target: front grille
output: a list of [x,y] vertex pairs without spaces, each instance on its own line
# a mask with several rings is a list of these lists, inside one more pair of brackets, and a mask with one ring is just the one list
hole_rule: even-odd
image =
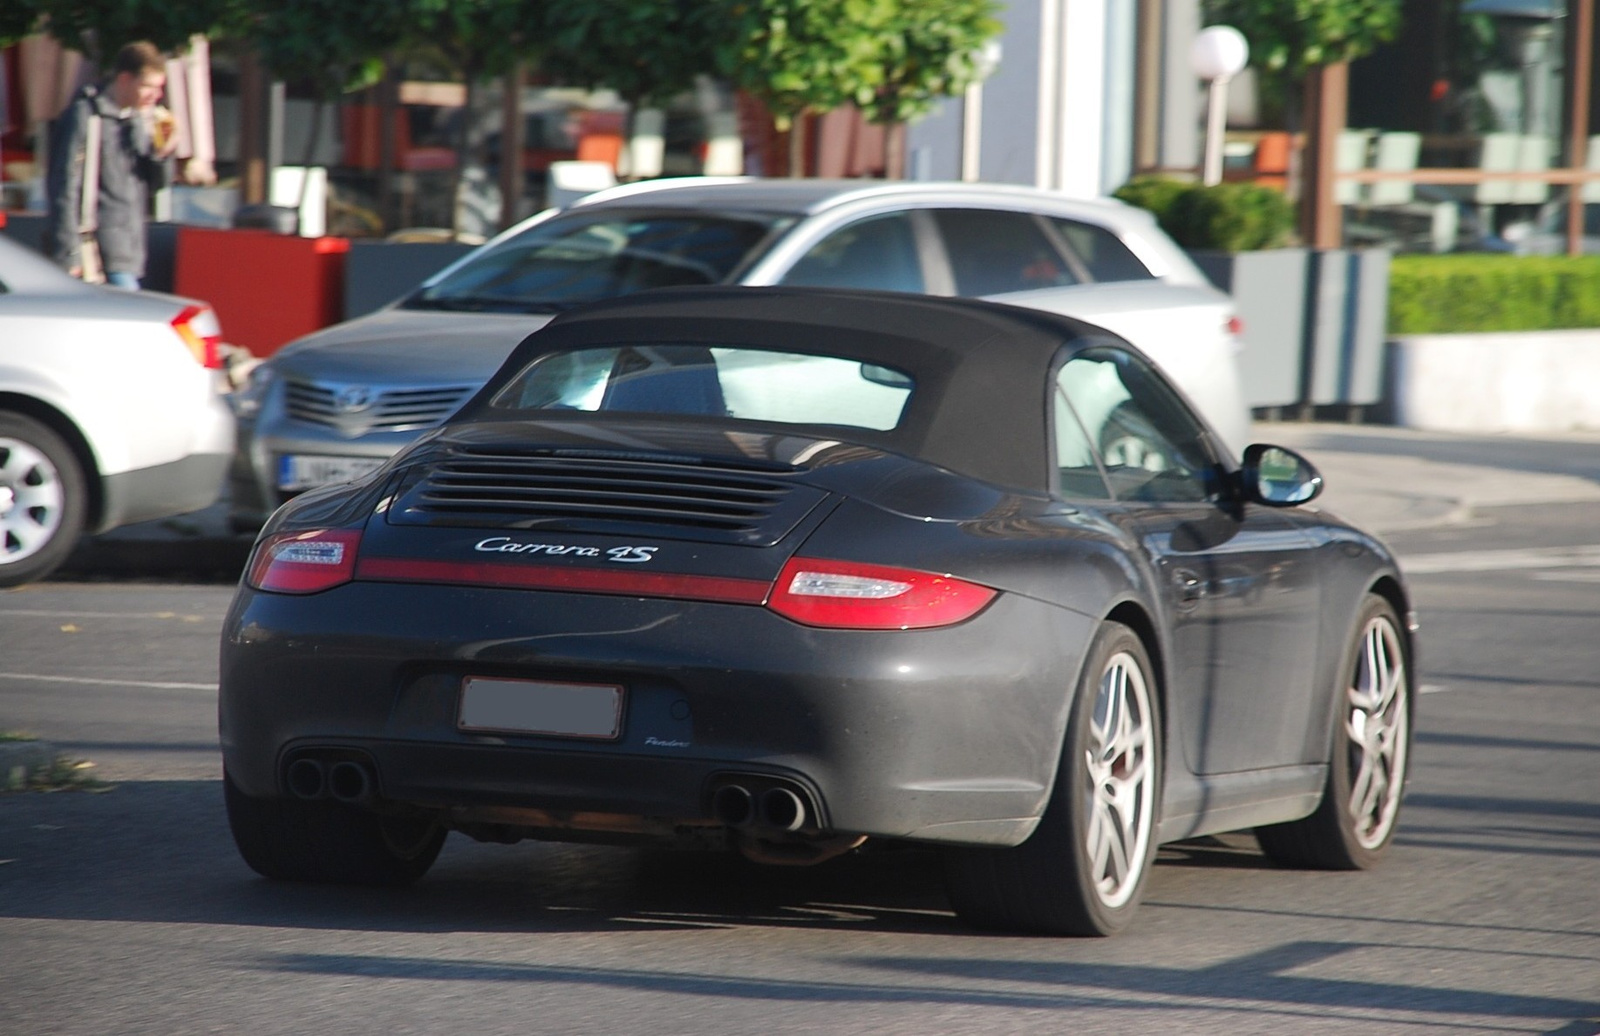
[[288,379],[285,386],[286,411],[290,419],[336,430],[352,437],[374,431],[410,431],[433,427],[451,415],[474,391],[474,386],[452,386],[432,388],[396,388],[374,393],[364,400],[345,394],[351,386]]
[[626,456],[540,454],[532,455],[463,451],[437,462],[401,495],[388,512],[391,524],[444,525],[502,528],[556,528],[604,533],[649,530],[688,539],[766,545],[778,542],[826,495],[824,491],[794,483],[790,472],[679,458],[641,459],[637,454]]

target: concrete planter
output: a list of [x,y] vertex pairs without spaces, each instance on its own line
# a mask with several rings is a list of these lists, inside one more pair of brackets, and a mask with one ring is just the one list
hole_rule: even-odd
[[1424,335],[1400,337],[1389,343],[1390,390],[1394,424],[1424,429],[1464,432],[1556,432],[1600,429],[1600,329]]
[[1319,250],[1290,248],[1244,253],[1195,252],[1191,256],[1217,287],[1232,294],[1244,327],[1240,368],[1246,404],[1255,409],[1327,406],[1372,406],[1382,400],[1384,347],[1390,253],[1385,250]]
[[208,301],[217,312],[225,340],[263,358],[294,339],[342,320],[344,262],[350,243],[342,237],[306,238],[253,229],[224,229],[184,226],[178,230],[173,276],[175,293]]

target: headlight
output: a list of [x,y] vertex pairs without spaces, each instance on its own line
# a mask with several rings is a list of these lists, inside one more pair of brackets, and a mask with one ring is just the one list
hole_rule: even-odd
[[232,394],[230,398],[236,415],[241,418],[254,418],[259,412],[269,390],[276,377],[275,369],[267,363],[259,363],[250,372],[244,386]]

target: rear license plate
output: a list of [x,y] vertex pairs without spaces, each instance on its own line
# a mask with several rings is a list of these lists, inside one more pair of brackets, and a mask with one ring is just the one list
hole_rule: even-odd
[[302,490],[329,484],[352,481],[375,470],[385,462],[382,458],[309,455],[284,455],[279,458],[278,473],[278,488],[284,490]]
[[619,686],[468,677],[463,681],[458,716],[458,729],[470,732],[493,732],[596,739],[614,739],[619,736],[622,712],[623,688]]

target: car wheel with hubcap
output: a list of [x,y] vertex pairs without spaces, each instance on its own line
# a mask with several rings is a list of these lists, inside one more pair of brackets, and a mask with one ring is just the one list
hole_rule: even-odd
[[1342,672],[1327,783],[1318,810],[1301,820],[1259,828],[1255,832],[1263,851],[1276,862],[1295,867],[1342,870],[1363,869],[1375,865],[1387,849],[1395,832],[1407,774],[1411,735],[1412,691],[1407,647],[1395,608],[1379,595],[1368,595],[1358,616],[1353,637]]
[[1129,627],[1110,621],[1099,630],[1086,657],[1069,722],[1053,794],[1038,827],[1021,846],[999,849],[953,849],[946,852],[947,884],[957,915],[979,927],[1091,936],[1114,934],[1129,923],[1140,899],[1153,860],[1161,775],[1162,743],[1153,671],[1142,640]]
[[259,874],[272,879],[324,883],[395,887],[411,884],[422,877],[435,861],[448,831],[433,818],[391,817],[326,799],[255,798],[244,795],[224,771],[224,794],[229,823],[237,848],[247,864]]
[[0,587],[19,585],[43,578],[64,562],[74,546],[85,522],[87,493],[84,475],[75,454],[56,432],[32,418],[17,413],[0,413]]

